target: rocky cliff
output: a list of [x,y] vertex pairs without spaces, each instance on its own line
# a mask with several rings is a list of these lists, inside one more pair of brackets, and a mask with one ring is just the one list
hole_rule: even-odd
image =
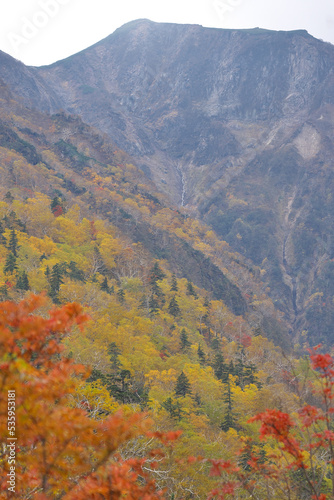
[[135,158],[137,164],[171,200],[210,224],[218,234],[259,268],[277,307],[286,314],[292,332],[299,341],[305,338],[330,342],[334,313],[333,183],[334,47],[311,37],[306,31],[276,32],[258,29],[248,30],[222,30],[190,25],[156,24],[144,19],[127,24],[97,44],[65,60],[44,68],[28,68],[1,53],[1,78],[28,105],[52,113],[62,109],[81,116],[83,120],[105,132],[117,145]]

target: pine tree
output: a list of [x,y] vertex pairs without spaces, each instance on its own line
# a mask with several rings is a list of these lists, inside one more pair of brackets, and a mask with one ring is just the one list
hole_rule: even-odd
[[109,294],[110,292],[109,286],[108,283],[107,277],[105,277],[100,286],[100,288],[103,292],[104,291]]
[[210,308],[210,302],[208,298],[209,297],[206,297],[203,305],[208,309]]
[[149,300],[149,313],[152,315],[156,314],[159,310],[159,304],[154,294],[152,294]]
[[177,280],[175,274],[173,274],[172,277],[172,282],[170,290],[176,292],[178,291],[178,287]]
[[225,364],[223,354],[219,351],[218,351],[214,359],[213,366],[214,371],[217,378],[222,381],[226,382],[228,378],[228,365]]
[[111,363],[111,370],[114,372],[118,370],[120,366],[119,355],[122,353],[115,342],[111,342],[108,346],[108,347],[107,351],[110,357]]
[[170,396],[167,400],[162,403],[162,407],[166,409],[172,418],[174,418],[180,421],[184,413],[178,400],[174,402]]
[[219,350],[220,348],[220,343],[218,338],[216,337],[212,340],[211,344],[211,348],[214,350]]
[[155,262],[149,273],[149,281],[151,285],[152,285],[158,281],[159,281],[163,280],[166,276],[165,274],[159,266],[157,262]]
[[28,291],[30,289],[28,277],[27,273],[24,270],[21,275],[20,274],[17,280],[16,287],[16,288],[20,290]]
[[187,295],[193,296],[194,298],[198,298],[198,296],[193,287],[193,285],[188,279],[187,284]]
[[11,274],[15,273],[13,272],[18,269],[16,262],[16,258],[14,254],[11,251],[7,256],[4,268],[4,271],[7,275],[7,273]]
[[168,307],[168,312],[175,317],[180,315],[181,313],[179,306],[175,297],[174,295],[171,300]]
[[188,337],[184,328],[181,331],[180,336],[181,351],[185,351],[191,346],[191,342],[189,342]]
[[6,202],[11,204],[14,200],[14,198],[10,192],[11,191],[8,191],[5,196],[4,198],[6,201]]
[[49,294],[52,299],[56,304],[58,301],[58,294],[60,290],[60,286],[64,283],[63,278],[65,272],[64,265],[65,264],[60,264],[58,263],[53,266],[51,274],[49,278],[50,290]]
[[45,272],[45,276],[46,276],[48,283],[50,279],[50,269],[48,265],[47,266]]
[[8,299],[8,289],[6,284],[4,284],[4,285],[0,287],[0,301],[4,301]]
[[200,364],[203,365],[204,365],[206,360],[205,355],[205,354],[202,348],[199,343],[197,353],[199,360]]
[[68,267],[69,268],[68,273],[69,277],[74,280],[85,282],[85,275],[83,271],[77,267],[77,263],[73,261],[71,261]]
[[8,244],[7,248],[11,251],[14,256],[17,257],[18,243],[17,235],[15,230],[13,229],[12,228],[10,235]]
[[7,242],[5,237],[3,233],[4,233],[4,227],[1,221],[0,222],[0,244],[4,244],[4,246]]
[[183,370],[176,381],[175,394],[178,396],[186,396],[186,394],[190,394],[191,392],[191,388],[190,383],[188,377],[184,374]]
[[123,289],[121,288],[119,288],[117,292],[117,297],[120,303],[124,303],[125,299],[125,293]]
[[221,425],[221,429],[226,432],[231,428],[236,428],[235,417],[233,413],[233,400],[231,390],[230,382],[229,377],[227,381],[227,386],[223,401],[227,404],[227,409],[225,414],[224,419]]

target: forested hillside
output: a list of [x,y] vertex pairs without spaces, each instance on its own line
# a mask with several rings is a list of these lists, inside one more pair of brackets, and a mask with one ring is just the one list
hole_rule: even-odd
[[333,161],[334,47],[314,38],[305,31],[234,30],[212,29],[191,25],[162,24],[139,20],[127,24],[97,44],[64,60],[43,68],[11,67],[7,61],[4,78],[12,87],[14,74],[15,88],[26,104],[53,113],[62,108],[105,132],[120,148],[133,156],[135,164],[153,179],[160,192],[164,192],[172,202],[185,207],[190,214],[211,226],[231,247],[265,271],[262,276],[276,307],[284,313],[295,341],[300,342],[305,334],[311,343],[332,343],[333,305],[333,199]]
[[[333,359],[317,350],[308,352],[314,338],[331,339],[319,312],[326,310],[325,324],[331,324],[331,262],[327,248],[314,272],[314,289],[307,288],[309,323],[316,332],[313,336],[301,328],[294,338],[291,319],[277,300],[287,300],[270,250],[274,245],[274,215],[267,205],[255,206],[265,182],[257,188],[255,178],[243,177],[251,192],[245,202],[238,183],[216,198],[198,199],[198,210],[186,209],[158,188],[153,176],[104,132],[85,123],[76,113],[59,110],[50,114],[27,105],[25,94],[33,81],[36,95],[49,101],[45,108],[59,105],[58,98],[32,70],[1,54],[1,63],[5,68],[0,88],[0,348],[1,418],[7,418],[7,402],[3,396],[16,390],[17,432],[16,493],[21,499],[82,498],[204,499],[209,498],[310,499],[325,500],[332,490],[333,436],[332,422]],[[300,237],[311,241],[293,256],[296,267],[313,241],[320,242],[314,231],[328,223],[328,208],[311,196],[306,203],[318,203],[315,219],[300,222]],[[0,456],[1,482],[0,498],[12,498],[7,482],[8,452],[3,446]],[[294,281],[290,235],[285,232],[283,264]],[[277,166],[290,176],[290,153],[282,152],[282,157]],[[298,208],[286,189],[290,213],[282,212],[288,222]],[[277,191],[268,180],[266,197]],[[263,164],[254,160],[254,169],[262,173]],[[268,287],[277,279],[277,289]],[[81,91],[89,96],[89,86]],[[208,224],[195,217],[197,212]]]

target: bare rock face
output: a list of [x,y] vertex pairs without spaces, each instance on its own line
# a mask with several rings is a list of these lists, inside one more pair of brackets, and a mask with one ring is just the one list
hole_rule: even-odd
[[334,318],[334,263],[333,193],[334,47],[311,37],[306,31],[276,32],[261,29],[243,30],[210,29],[195,25],[158,24],[143,19],[127,24],[99,43],[63,61],[41,68],[28,68],[0,53],[1,77],[27,104],[52,113],[62,108],[107,133],[118,146],[133,156],[138,165],[172,201],[184,206],[207,222],[237,250],[248,257],[261,268],[277,306],[284,311],[297,338],[306,330],[311,339],[329,339]]

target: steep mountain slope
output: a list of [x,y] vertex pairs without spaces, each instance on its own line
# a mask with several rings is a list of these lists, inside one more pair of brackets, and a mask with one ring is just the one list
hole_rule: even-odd
[[277,306],[286,314],[292,332],[299,338],[305,330],[312,341],[323,340],[330,342],[333,319],[333,187],[334,47],[317,40],[304,31],[288,32],[273,32],[265,30],[220,30],[188,25],[156,24],[144,19],[127,24],[99,43],[74,56],[45,68],[25,68],[15,62],[1,75],[11,89],[15,88],[26,104],[48,112],[55,112],[61,108],[78,115],[104,132],[121,148],[131,155],[136,163],[173,202],[186,207],[190,214],[198,215],[209,224],[228,242],[262,269],[262,275]]
[[[25,213],[24,205],[20,205],[19,214],[13,207],[14,219],[18,214],[22,221],[38,225],[36,236],[49,235],[53,223],[47,199],[39,197],[41,193],[47,195],[58,206],[60,199],[60,216],[64,207],[69,208],[78,203],[81,217],[91,221],[102,219],[112,224],[113,229],[123,240],[123,249],[118,257],[119,267],[105,272],[117,282],[140,275],[154,259],[162,259],[171,272],[206,290],[213,299],[223,300],[226,306],[236,315],[247,317],[251,328],[260,330],[279,344],[289,347],[286,326],[265,293],[265,287],[259,279],[260,270],[233,251],[226,242],[222,241],[206,226],[179,210],[165,197],[158,193],[153,183],[131,163],[131,158],[115,146],[108,137],[82,122],[78,117],[61,113],[51,116],[30,110],[14,100],[7,87],[3,85],[1,89],[0,118],[1,195],[3,200],[8,191],[9,201],[12,197],[24,203],[28,201],[29,211],[35,204],[36,208],[30,216]],[[91,255],[93,269],[102,260]],[[8,217],[11,213],[10,206],[3,208],[3,216]],[[12,228],[11,224],[4,218],[5,227]],[[47,212],[49,216],[38,215],[38,211]],[[5,287],[6,277],[5,272],[2,277]],[[110,248],[111,262],[114,249]],[[20,230],[25,226],[15,224]],[[34,291],[41,291],[40,284]],[[38,221],[31,222],[35,215]]]

